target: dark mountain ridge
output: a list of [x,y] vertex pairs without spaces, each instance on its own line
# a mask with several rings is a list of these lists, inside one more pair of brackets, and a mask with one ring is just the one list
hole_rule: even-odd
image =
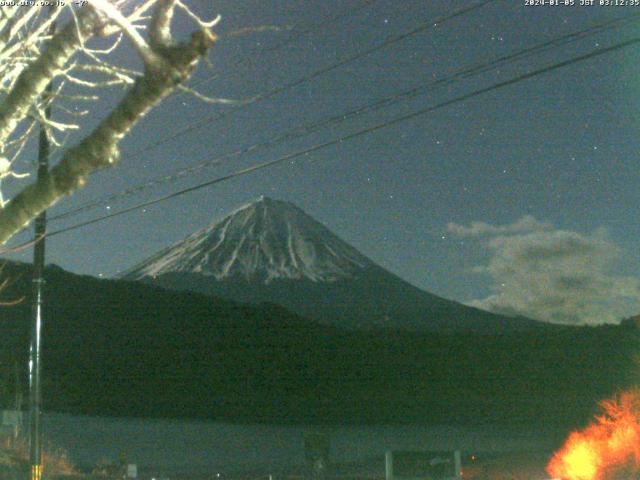
[[[53,266],[46,269],[43,345],[44,404],[45,410],[98,415],[206,418],[239,422],[306,423],[539,424],[576,425],[593,414],[597,401],[636,381],[634,359],[639,337],[636,322],[626,322],[621,326],[543,328],[524,334],[514,332],[488,335],[467,334],[449,335],[388,330],[353,331],[316,323],[271,304],[252,306],[188,292],[175,292],[135,282],[97,279],[73,274]],[[15,306],[2,307],[0,318],[0,368],[3,402],[12,404],[14,364],[26,366],[30,308],[27,301]],[[13,282],[1,295],[6,300],[29,296],[31,283],[28,265],[8,263],[3,272]]]

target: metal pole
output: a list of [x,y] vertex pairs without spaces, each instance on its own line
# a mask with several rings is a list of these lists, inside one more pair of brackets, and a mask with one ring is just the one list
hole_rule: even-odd
[[[43,276],[45,257],[46,209],[35,219],[33,270],[31,335],[29,370],[29,404],[30,408],[29,417],[29,429],[30,463],[31,467],[30,480],[41,480],[42,475],[41,434],[42,397],[41,386],[41,356],[43,289],[44,280]],[[37,181],[42,181],[49,173],[49,156],[50,146],[45,127],[41,123],[39,134]],[[52,86],[50,82],[45,91],[44,99],[49,102],[52,91]],[[45,109],[45,119],[51,118],[50,103]],[[50,34],[55,33],[55,21],[50,28]],[[52,15],[55,7],[50,7],[50,12]]]
[[[29,371],[30,399],[30,412],[29,416],[30,426],[30,448],[31,480],[40,480],[42,475],[41,452],[41,345],[42,323],[43,289],[44,280],[43,275],[45,255],[46,210],[35,219],[34,255],[33,260],[33,275],[32,320]],[[37,176],[39,180],[48,175],[49,143],[46,133],[45,128],[41,125],[39,139],[39,147]],[[46,108],[46,118],[50,117],[50,108]]]
[[393,465],[393,455],[392,451],[389,450],[385,452],[385,480],[394,480]]
[[461,454],[460,450],[456,450],[454,453],[455,479],[461,479],[462,477],[462,467]]

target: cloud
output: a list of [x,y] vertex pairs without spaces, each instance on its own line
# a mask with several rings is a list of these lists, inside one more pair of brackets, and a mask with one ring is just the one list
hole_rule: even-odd
[[451,233],[463,237],[480,236],[521,233],[549,230],[553,228],[550,224],[538,222],[533,216],[526,215],[513,224],[504,226],[495,226],[482,222],[473,222],[467,227],[453,223],[447,224],[447,230]]
[[486,236],[485,245],[494,253],[486,266],[476,267],[473,271],[491,276],[493,294],[485,298],[471,301],[471,305],[494,312],[510,315],[521,315],[546,321],[569,324],[588,323],[592,324],[617,322],[626,317],[637,314],[640,309],[640,282],[638,278],[617,275],[612,271],[622,252],[608,237],[606,230],[600,229],[590,234],[556,229],[551,224],[541,223],[529,215],[510,225],[496,226],[474,221],[469,227],[451,224],[448,231],[461,236]]

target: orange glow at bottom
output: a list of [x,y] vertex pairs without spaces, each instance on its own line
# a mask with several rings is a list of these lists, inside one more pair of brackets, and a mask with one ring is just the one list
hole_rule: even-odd
[[581,431],[571,433],[560,450],[553,455],[547,467],[547,471],[551,476],[564,480],[590,480],[635,479],[640,470],[640,388],[622,393],[614,399],[605,401],[600,404],[603,413],[595,418],[594,422]]

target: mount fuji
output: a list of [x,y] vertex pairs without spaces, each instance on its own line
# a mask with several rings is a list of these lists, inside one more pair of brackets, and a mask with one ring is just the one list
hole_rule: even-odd
[[171,290],[188,290],[247,303],[276,303],[298,314],[321,322],[354,329],[385,328],[418,331],[494,333],[527,330],[544,324],[529,319],[500,316],[445,299],[417,288],[381,267],[341,239],[294,204],[265,197],[260,198],[237,209],[227,216],[170,247],[159,252],[121,275],[123,279],[145,281]]

